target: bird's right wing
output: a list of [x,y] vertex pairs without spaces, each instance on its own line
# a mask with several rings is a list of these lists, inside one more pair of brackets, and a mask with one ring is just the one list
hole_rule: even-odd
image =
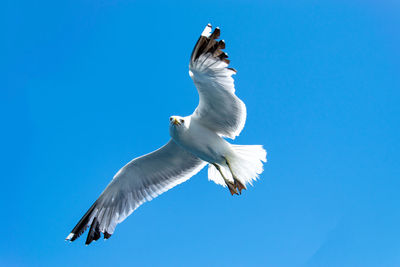
[[172,139],[166,145],[151,153],[135,159],[126,165],[115,175],[113,179],[100,196],[78,223],[67,237],[67,240],[74,241],[90,226],[90,230],[86,240],[86,244],[90,244],[93,240],[98,240],[102,232],[105,239],[109,238],[114,231],[117,224],[120,223],[145,201],[149,201],[162,193],[179,184],[187,180],[198,172],[204,167],[206,163],[178,146]]
[[213,131],[219,134],[233,139],[239,135],[244,126],[246,119],[246,106],[235,94],[234,80],[232,76],[237,71],[228,67],[229,62],[227,54],[221,50],[225,48],[225,43],[223,40],[217,41],[220,34],[220,29],[216,27],[211,34],[211,25],[208,24],[199,38],[193,50],[190,61],[189,68],[189,73],[194,82],[199,94],[199,104],[195,111],[192,115],[192,119],[196,120]]

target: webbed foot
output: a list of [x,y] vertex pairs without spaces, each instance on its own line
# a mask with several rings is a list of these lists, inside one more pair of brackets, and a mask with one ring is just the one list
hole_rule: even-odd
[[236,189],[236,184],[233,183],[229,181],[225,181],[226,185],[227,185],[230,192],[233,197],[234,194],[239,195],[238,191]]
[[235,189],[236,187],[239,191],[239,194],[241,194],[241,192],[244,188],[245,191],[247,189],[246,186],[241,183],[238,179],[234,177],[234,183]]

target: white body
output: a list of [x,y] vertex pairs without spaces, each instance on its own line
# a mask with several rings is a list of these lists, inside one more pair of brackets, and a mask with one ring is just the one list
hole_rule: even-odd
[[225,187],[226,183],[221,175],[217,170],[213,164],[217,164],[226,178],[230,181],[234,181],[232,173],[227,163],[228,160],[231,167],[238,180],[245,185],[250,184],[257,179],[259,174],[263,171],[263,166],[262,162],[266,162],[266,152],[260,145],[249,145],[245,146],[239,145],[233,145],[228,142],[220,135],[216,133],[192,115],[187,117],[173,116],[170,119],[170,135],[173,141],[185,151],[189,152],[196,157],[211,164],[209,166],[208,178],[216,183]]
[[171,122],[170,125],[170,135],[175,142],[180,146],[193,154],[199,158],[209,163],[215,163],[223,165],[226,163],[225,159],[232,150],[230,144],[220,136],[203,125],[195,119],[191,119],[190,116],[182,118],[178,116],[174,116],[173,118],[181,119],[184,121],[181,125],[177,125]]

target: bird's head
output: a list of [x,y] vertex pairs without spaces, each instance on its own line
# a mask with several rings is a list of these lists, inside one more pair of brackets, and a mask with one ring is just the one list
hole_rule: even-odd
[[170,126],[172,127],[176,127],[185,126],[185,118],[178,116],[172,116],[169,118],[170,122]]
[[177,136],[178,135],[188,129],[188,128],[190,124],[190,116],[186,117],[174,116],[172,116],[169,118],[170,122],[170,133],[171,137]]

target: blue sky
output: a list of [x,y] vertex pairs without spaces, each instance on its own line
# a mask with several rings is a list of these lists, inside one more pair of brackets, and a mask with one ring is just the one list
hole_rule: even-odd
[[[125,265],[146,266],[400,266],[399,124],[400,54],[400,6],[397,1],[311,1],[214,2],[169,1],[169,3],[124,1],[5,1],[2,17],[1,67],[0,112],[2,120],[0,165],[2,172],[0,266],[120,266]],[[220,27],[233,67],[237,69],[236,81],[237,95],[247,104],[248,118],[244,130],[234,144],[263,144],[268,152],[268,161],[260,180],[239,197],[231,197],[227,190],[208,181],[205,169],[190,180],[144,205],[119,226],[109,241],[100,240],[85,248],[82,238],[71,244],[65,242],[64,238],[108,183],[119,168],[133,158],[158,148],[169,139],[168,118],[172,114],[189,115],[197,105],[198,97],[188,73],[188,59],[199,34],[208,22]]]

